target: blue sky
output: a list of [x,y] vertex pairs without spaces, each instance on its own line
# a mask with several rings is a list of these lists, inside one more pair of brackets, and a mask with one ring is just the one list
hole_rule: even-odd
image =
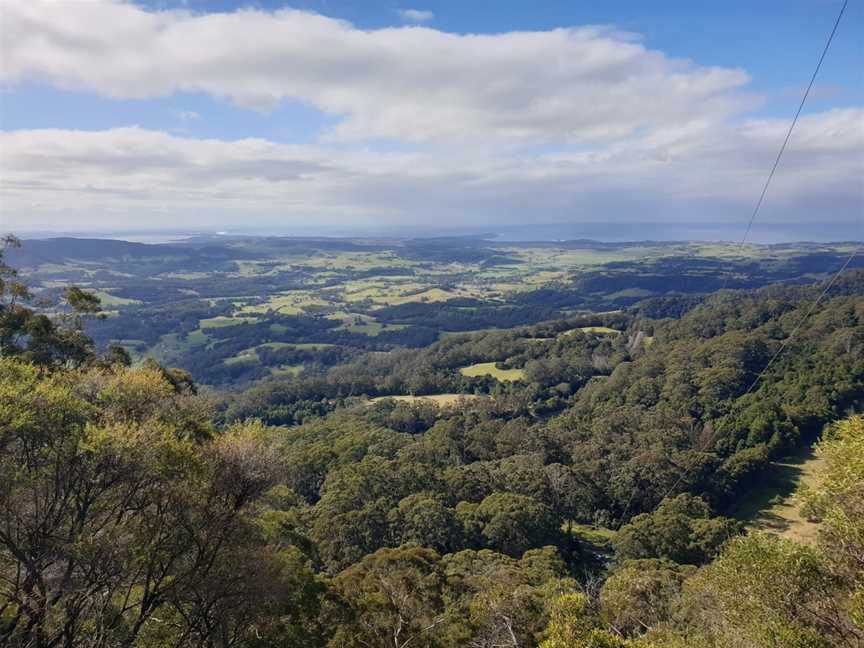
[[[556,222],[742,219],[804,89],[842,3],[829,0],[778,2],[550,2],[498,1],[401,3],[378,0],[301,0],[297,2],[123,2],[69,0],[53,4],[11,1],[5,7],[3,89],[0,99],[0,128],[10,153],[0,153],[0,170],[5,171],[0,218],[15,228],[101,229],[120,223],[222,228],[241,222],[287,227],[313,219],[340,225],[419,224],[434,218],[456,224]],[[818,217],[854,225],[861,213],[862,106],[864,102],[864,2],[852,0],[804,113],[800,139],[791,141],[786,186],[781,179],[767,219],[802,222]]]

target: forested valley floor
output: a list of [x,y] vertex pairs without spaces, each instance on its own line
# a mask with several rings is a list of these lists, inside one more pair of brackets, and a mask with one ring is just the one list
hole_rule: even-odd
[[[463,279],[406,288],[325,286],[278,302],[260,292],[243,302],[191,300],[184,312],[166,306],[164,328],[136,331],[148,344],[121,344],[120,323],[158,315],[160,305],[140,292],[137,304],[113,304],[97,286],[47,285],[36,271],[36,289],[4,262],[0,332],[0,645],[16,647],[322,647],[759,648],[864,646],[864,416],[864,269],[844,272],[814,308],[826,284],[791,261],[737,261],[734,284],[722,291],[700,259],[690,290],[662,291],[659,279],[623,296],[636,262],[604,258],[598,267],[549,278],[529,252],[450,244],[375,252],[390,258],[435,259]],[[753,521],[752,498],[776,487],[777,470],[812,446],[820,477],[798,485],[795,510],[815,531],[799,538]],[[296,265],[282,273],[256,261],[245,273],[257,282],[301,277]],[[186,368],[146,357],[170,335]],[[658,274],[681,272],[663,255],[650,261]],[[518,267],[519,281],[478,276]],[[765,515],[793,494],[759,505]]]

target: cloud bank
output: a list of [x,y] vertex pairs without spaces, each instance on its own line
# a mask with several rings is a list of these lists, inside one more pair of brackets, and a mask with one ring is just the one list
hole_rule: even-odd
[[228,99],[243,107],[268,110],[287,100],[301,101],[341,119],[331,137],[353,139],[384,137],[420,142],[455,138],[595,142],[625,136],[637,130],[725,116],[747,106],[746,98],[732,92],[749,81],[743,70],[699,66],[664,56],[611,29],[594,27],[485,35],[460,35],[419,27],[361,30],[341,21],[308,12],[243,10],[229,14],[194,14],[183,11],[148,12],[131,4],[104,1],[47,3],[13,0],[4,4],[4,35],[0,79],[10,82],[36,78],[64,88],[95,91],[108,97],[134,99],[171,95],[179,91],[197,91]]
[[[702,66],[645,48],[634,36],[603,26],[485,35],[458,35],[415,25],[367,31],[335,19],[295,10],[198,14],[185,11],[148,11],[128,3],[100,0],[46,4],[11,0],[4,3],[4,35],[0,57],[0,79],[8,86],[34,80],[112,98],[139,99],[199,91],[253,110],[267,111],[288,100],[309,105],[336,119],[314,144],[302,146],[255,139],[227,140],[185,138],[136,127],[93,132],[71,129],[13,131],[0,134],[2,218],[16,227],[128,226],[145,219],[152,227],[248,224],[287,225],[313,217],[322,222],[361,224],[544,222],[590,220],[685,220],[742,218],[753,203],[789,123],[783,120],[752,120],[744,116],[759,100],[747,91],[748,76],[744,70]],[[765,218],[807,219],[818,213],[842,220],[860,218],[864,148],[863,109],[843,109],[802,118],[766,204]],[[397,153],[373,145],[382,138],[400,143]]]
[[[596,151],[504,156],[482,151],[445,154],[437,151],[403,153],[335,150],[320,146],[285,145],[257,139],[233,141],[189,139],[132,127],[99,132],[48,130],[19,131],[0,135],[0,150],[4,150],[4,212],[30,214],[32,227],[61,223],[67,228],[100,212],[106,225],[144,213],[150,226],[177,226],[177,214],[198,225],[244,223],[288,224],[314,217],[320,222],[399,225],[422,223],[449,224],[550,222],[603,219],[612,221],[730,219],[741,221],[756,196],[787,123],[780,121],[751,121],[735,127],[656,132]],[[836,110],[802,119],[795,146],[772,187],[765,216],[860,218],[864,110]]]

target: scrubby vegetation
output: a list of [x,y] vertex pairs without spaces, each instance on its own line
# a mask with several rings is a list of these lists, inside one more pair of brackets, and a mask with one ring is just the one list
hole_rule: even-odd
[[[864,273],[851,271],[835,284],[820,307],[804,319],[822,286],[776,286],[700,297],[641,301],[625,312],[574,315],[521,328],[449,336],[419,350],[341,350],[304,339],[304,317],[284,321],[297,334],[290,347],[263,341],[254,348],[257,358],[278,353],[281,365],[316,362],[304,354],[341,353],[310,375],[272,377],[240,392],[200,392],[191,374],[147,360],[136,365],[119,347],[100,352],[85,333],[87,318],[99,315],[99,302],[83,291],[67,290],[65,310],[38,308],[10,268],[4,264],[0,329],[0,644],[12,646],[162,646],[499,647],[757,648],[864,646],[864,418],[851,414],[864,400]],[[825,476],[800,497],[821,531],[810,545],[747,529],[734,515],[743,499],[762,486],[770,463],[817,440]],[[460,370],[487,362],[498,371],[520,371],[517,382]],[[208,336],[241,329],[263,326],[251,323],[207,329]],[[443,404],[417,395],[474,395]],[[405,258],[428,258],[426,247],[407,249]],[[786,348],[757,383],[756,378],[783,343]],[[465,261],[481,251],[465,246]],[[453,254],[444,244],[434,254]]]

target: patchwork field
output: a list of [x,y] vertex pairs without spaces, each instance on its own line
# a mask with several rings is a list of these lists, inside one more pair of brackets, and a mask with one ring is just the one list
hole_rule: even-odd
[[[96,292],[108,317],[89,326],[100,347],[119,341],[138,359],[149,356],[192,371],[199,382],[215,385],[235,384],[267,376],[266,368],[287,376],[303,361],[305,371],[322,371],[364,353],[423,347],[450,336],[511,328],[588,313],[604,314],[624,309],[651,297],[707,294],[722,287],[745,288],[803,277],[818,280],[849,253],[849,244],[756,246],[688,243],[609,243],[578,241],[516,244],[474,237],[352,239],[271,237],[202,237],[168,244],[152,245],[106,240],[26,240],[22,248],[8,251],[10,264],[19,268],[39,299],[59,301],[64,286],[75,285]],[[520,369],[500,369],[486,361],[460,369],[463,376],[490,376],[502,382],[518,381],[525,377]],[[605,321],[577,330],[600,337],[620,334]]]

